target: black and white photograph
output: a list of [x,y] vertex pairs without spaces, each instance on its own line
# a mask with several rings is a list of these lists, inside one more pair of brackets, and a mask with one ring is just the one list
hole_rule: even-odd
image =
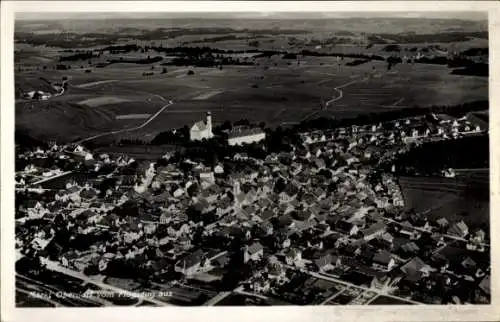
[[13,30],[13,87],[14,143],[10,152],[14,160],[13,184],[1,188],[14,190],[13,213],[1,213],[12,218],[15,253],[15,307],[20,308],[46,308],[298,306],[390,306],[473,307],[492,304],[490,165],[490,39],[487,11],[404,11],[363,11],[363,7],[351,7],[349,11],[268,11],[263,1],[260,11],[201,11],[99,12],[16,12]]

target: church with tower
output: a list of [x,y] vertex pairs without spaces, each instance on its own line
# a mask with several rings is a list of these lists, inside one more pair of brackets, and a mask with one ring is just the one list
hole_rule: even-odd
[[205,139],[209,139],[213,137],[214,136],[212,130],[212,120],[211,113],[207,111],[206,116],[206,121],[201,121],[197,122],[191,127],[190,132],[190,139],[191,141],[195,141]]

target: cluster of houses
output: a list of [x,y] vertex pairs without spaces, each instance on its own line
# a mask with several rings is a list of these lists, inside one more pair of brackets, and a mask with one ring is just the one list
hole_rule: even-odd
[[[464,280],[480,283],[489,276],[489,262],[475,260],[467,253],[484,253],[488,238],[483,230],[470,230],[464,221],[450,222],[444,218],[434,221],[403,210],[404,200],[394,176],[390,173],[373,175],[379,161],[405,151],[404,132],[411,132],[421,124],[418,118],[393,122],[391,131],[381,124],[343,128],[330,132],[301,133],[303,144],[289,152],[271,153],[263,159],[256,159],[243,154],[236,154],[211,167],[192,160],[175,161],[167,154],[161,162],[143,164],[127,157],[112,159],[107,154],[95,155],[82,147],[69,148],[54,146],[46,151],[40,150],[23,155],[24,159],[31,160],[52,156],[86,170],[88,178],[83,182],[70,181],[61,189],[41,189],[37,192],[29,190],[25,178],[47,170],[30,164],[18,175],[16,245],[21,254],[48,257],[57,253],[60,265],[82,271],[92,267],[105,276],[110,262],[126,262],[153,273],[150,278],[167,278],[173,271],[186,279],[196,279],[208,282],[219,281],[234,268],[236,258],[240,258],[238,265],[257,265],[254,272],[240,282],[251,291],[280,295],[280,289],[290,281],[288,272],[323,273],[360,285],[387,290],[389,283],[393,286],[425,285],[439,282],[443,290],[448,291]],[[451,247],[459,255],[451,258],[444,254]],[[71,242],[60,244],[62,230]],[[463,243],[463,248],[449,246],[454,242]],[[197,128],[200,133],[212,127]],[[444,121],[429,133],[440,129]]]

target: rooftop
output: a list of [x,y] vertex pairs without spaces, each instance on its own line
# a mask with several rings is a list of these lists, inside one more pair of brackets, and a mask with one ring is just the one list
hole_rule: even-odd
[[238,127],[233,127],[233,129],[229,131],[228,132],[228,138],[244,137],[247,136],[264,133],[264,131],[260,128],[239,127]]

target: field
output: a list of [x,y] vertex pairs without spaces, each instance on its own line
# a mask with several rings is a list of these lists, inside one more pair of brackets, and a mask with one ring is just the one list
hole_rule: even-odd
[[[468,225],[478,227],[489,230],[489,217],[490,208],[488,195],[479,195],[473,192],[478,188],[473,189],[470,185],[470,180],[466,179],[439,178],[427,177],[418,177],[412,178],[409,177],[400,179],[400,183],[407,208],[413,208],[417,213],[430,210],[427,216],[430,220],[436,220],[444,216],[448,221],[453,222],[460,220],[464,220]],[[482,187],[488,185],[487,177],[483,177]],[[481,183],[475,182],[475,187]]]
[[[16,83],[24,90],[35,89],[44,83],[39,77],[44,77],[54,81],[66,76],[69,80],[69,87],[62,96],[39,102],[35,101],[16,100],[16,127],[41,138],[71,141],[109,131],[137,127],[146,121],[145,114],[153,115],[171,99],[172,104],[145,126],[136,130],[126,132],[126,136],[152,139],[159,132],[191,124],[203,118],[206,111],[212,111],[214,123],[247,119],[254,122],[264,122],[269,126],[298,122],[308,117],[323,116],[340,118],[404,107],[438,105],[451,105],[488,98],[487,78],[452,75],[446,66],[415,64],[402,64],[388,70],[385,62],[375,61],[355,66],[347,66],[348,58],[341,60],[334,57],[299,57],[299,61],[283,59],[276,55],[270,58],[255,58],[255,66],[226,66],[222,69],[167,66],[167,73],[161,73],[161,65],[112,64],[103,68],[86,67],[82,69],[79,61],[70,70],[23,70],[16,72]],[[327,110],[321,110],[321,102],[327,102]],[[144,72],[153,72],[153,75],[143,76]],[[195,75],[187,75],[188,70],[193,70]],[[112,138],[117,139],[123,138],[121,134]],[[142,117],[125,116],[138,114]]]

